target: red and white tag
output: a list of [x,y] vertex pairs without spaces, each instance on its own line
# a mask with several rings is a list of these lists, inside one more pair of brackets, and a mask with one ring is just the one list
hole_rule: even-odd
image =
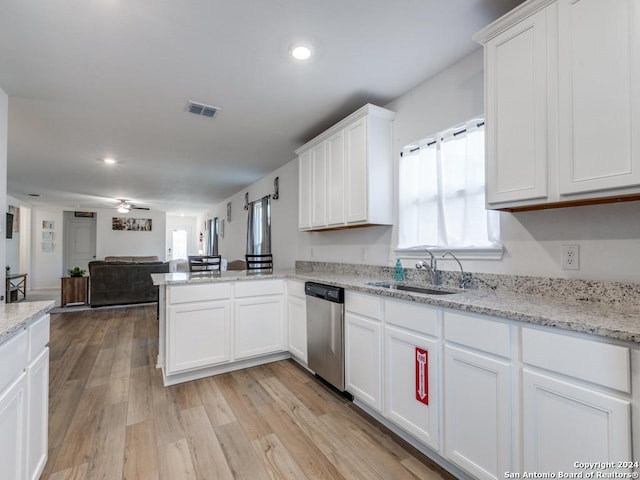
[[415,383],[416,393],[416,400],[426,405],[429,405],[428,396],[428,351],[417,347],[415,349],[415,375],[416,379]]

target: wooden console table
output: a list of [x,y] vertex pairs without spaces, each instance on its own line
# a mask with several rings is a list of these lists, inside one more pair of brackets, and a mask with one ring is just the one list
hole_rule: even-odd
[[[6,274],[6,287],[5,291],[6,297],[6,303],[10,303],[19,301],[26,298],[26,280],[27,274],[16,273],[18,274]],[[22,295],[22,298],[19,296]]]
[[89,277],[85,276],[80,277],[61,277],[61,306],[69,306],[88,305],[88,285]]

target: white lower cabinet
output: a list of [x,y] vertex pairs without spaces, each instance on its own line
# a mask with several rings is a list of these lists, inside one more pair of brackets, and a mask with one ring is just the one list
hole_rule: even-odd
[[286,350],[285,343],[285,331],[283,301],[282,295],[253,298],[235,300],[234,337],[234,360]]
[[439,450],[439,430],[438,426],[439,412],[439,340],[410,331],[386,325],[385,330],[385,391],[384,412],[386,417],[427,445],[435,450]]
[[607,462],[618,462],[622,459],[631,460],[630,402],[568,381],[525,369],[523,373],[523,413],[524,467],[525,471],[552,472],[583,472],[573,466],[576,460]]
[[218,364],[231,360],[231,350],[230,346],[231,332],[231,303],[228,299],[217,301],[189,303],[171,305],[168,309],[167,337],[168,341],[167,356],[167,373],[175,373]]
[[444,348],[444,453],[447,458],[477,478],[486,480],[501,478],[504,472],[512,471],[511,412],[510,402],[511,394],[509,377],[510,373],[510,365],[508,361],[498,359],[486,354],[447,344]]
[[523,427],[524,469],[528,471],[583,472],[574,467],[573,461],[595,459],[599,462],[613,462],[634,460],[631,449],[631,373],[630,353],[628,348],[571,335],[556,334],[542,329],[522,328],[523,386]]
[[307,363],[307,335],[306,312],[306,300],[304,296],[304,284],[301,282],[296,282],[290,281],[288,285],[287,312],[288,326],[288,348],[293,357],[306,365]]
[[49,348],[44,348],[35,359],[31,361],[26,370],[28,389],[26,430],[27,434],[26,453],[26,465],[27,479],[32,480],[38,479],[43,470],[47,460],[48,448],[48,413],[49,383]]
[[380,321],[363,317],[350,313],[345,314],[345,389],[355,397],[377,411],[382,411],[382,326]]
[[0,345],[0,471],[2,480],[34,480],[39,478],[47,461],[48,449],[49,353],[47,346],[49,338],[49,314],[44,314],[14,336]]
[[382,412],[382,364],[383,360],[382,349],[382,299],[374,295],[369,295],[346,291],[345,296],[345,389],[357,399],[377,411]]
[[24,470],[26,428],[27,386],[26,373],[22,372],[4,391],[0,392],[0,465],[2,465],[2,478],[8,480],[23,480],[26,476]]

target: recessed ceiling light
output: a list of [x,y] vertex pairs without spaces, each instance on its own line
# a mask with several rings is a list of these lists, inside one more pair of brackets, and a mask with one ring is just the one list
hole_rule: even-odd
[[109,164],[115,164],[116,162],[116,160],[112,158],[104,158],[104,163]]
[[296,46],[294,46],[291,50],[291,54],[295,59],[300,60],[306,60],[310,57],[312,53],[310,48],[306,46],[300,45]]

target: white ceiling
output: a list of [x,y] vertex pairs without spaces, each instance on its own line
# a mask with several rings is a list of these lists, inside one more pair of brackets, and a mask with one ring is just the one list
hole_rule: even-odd
[[[33,203],[46,203],[73,209],[88,209],[116,205],[115,198],[126,198],[135,204],[171,213],[202,212],[296,157],[293,150],[367,102],[384,105],[479,47],[470,36],[523,0],[6,0],[2,0],[0,15],[0,86],[9,96],[8,195]],[[188,99],[222,108],[215,119],[200,117],[184,112]],[[289,47],[300,41],[313,45],[315,55],[305,64],[289,58]],[[119,160],[111,167],[101,161],[107,155]],[[30,192],[40,194],[38,200],[28,196]]]

